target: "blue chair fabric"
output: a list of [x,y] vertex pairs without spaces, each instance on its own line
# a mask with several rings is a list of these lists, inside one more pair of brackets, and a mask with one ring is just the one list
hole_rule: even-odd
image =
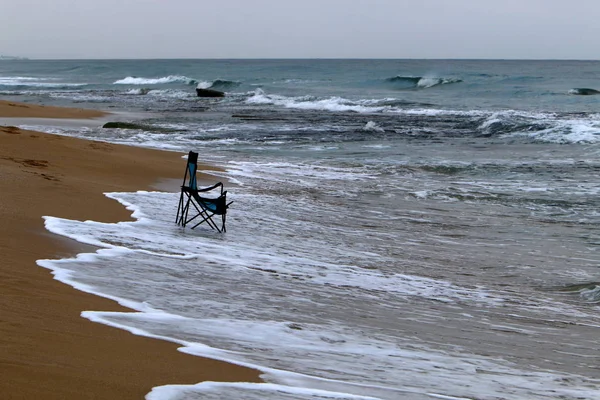
[[[189,151],[187,163],[182,185],[176,220],[177,224],[185,227],[192,222],[191,230],[195,228],[201,224],[206,222],[211,228],[220,232],[226,232],[226,218],[227,210],[231,202],[227,203],[227,191],[224,190],[223,184],[219,182],[209,187],[202,188],[198,188],[197,183],[197,167],[198,153]],[[217,197],[207,197],[213,190],[218,192]]]

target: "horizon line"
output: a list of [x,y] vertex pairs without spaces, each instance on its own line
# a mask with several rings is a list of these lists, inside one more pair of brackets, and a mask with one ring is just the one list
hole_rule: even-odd
[[477,58],[463,57],[439,58],[427,57],[423,58],[409,57],[312,57],[206,57],[202,58],[194,57],[144,57],[136,58],[132,57],[120,58],[111,57],[103,58],[70,58],[56,58],[12,56],[4,56],[0,53],[0,61],[122,61],[145,60],[248,60],[421,60],[444,61],[600,61],[600,59],[568,58]]

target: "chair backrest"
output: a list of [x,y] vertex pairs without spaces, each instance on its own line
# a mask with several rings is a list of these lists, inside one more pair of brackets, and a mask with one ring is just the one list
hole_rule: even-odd
[[[198,153],[190,151],[188,155],[186,170],[183,181],[183,186],[186,186],[193,190],[197,190],[197,182],[196,178],[197,166]],[[189,182],[188,179],[188,174],[189,176]]]

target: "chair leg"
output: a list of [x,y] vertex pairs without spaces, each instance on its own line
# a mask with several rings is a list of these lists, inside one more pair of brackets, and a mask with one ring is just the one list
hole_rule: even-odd
[[191,201],[190,197],[188,195],[188,199],[185,205],[184,210],[183,223],[183,227],[185,227],[189,221],[188,218],[190,201]]
[[[220,228],[212,218],[215,214],[209,210],[202,206],[202,204],[197,204],[189,193],[182,191],[180,197],[176,220],[176,224],[186,227],[188,223],[194,221],[199,217],[202,219],[189,229],[193,229],[205,222],[213,229],[221,233],[226,232],[225,221],[226,216],[221,214],[221,226]],[[189,217],[190,203],[196,211],[196,215],[190,218]],[[184,194],[187,198],[187,202],[184,198]]]
[[180,194],[180,199],[179,199],[177,212],[176,217],[176,223],[179,224],[180,217],[179,217],[182,205],[182,200],[181,195],[182,197],[183,193]]
[[[184,195],[183,190],[180,195],[176,219],[176,223],[179,225],[183,223],[183,212],[184,202],[183,197]],[[181,212],[181,216],[180,218],[180,214]]]
[[212,219],[212,215],[208,214],[206,211],[202,211],[197,215],[203,217],[203,219],[192,227],[191,229],[193,229],[205,222],[213,229],[218,230],[216,231],[222,232],[222,230],[218,228],[218,227]]
[[189,221],[188,220],[190,198],[191,197],[187,196],[188,198],[186,202],[184,199],[184,194],[182,191],[180,198],[176,220],[177,224],[182,226],[185,227]]

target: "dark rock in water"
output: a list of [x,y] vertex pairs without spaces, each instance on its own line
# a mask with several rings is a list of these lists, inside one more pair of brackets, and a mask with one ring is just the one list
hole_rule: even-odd
[[257,115],[235,114],[233,114],[232,117],[247,121],[285,121],[288,119],[284,118],[274,117]]
[[580,95],[593,95],[600,94],[600,91],[598,90],[587,88],[574,88],[569,91],[569,94]]
[[196,88],[196,92],[198,97],[224,97],[226,93],[212,89],[208,89]]
[[126,122],[108,122],[103,125],[103,128],[124,129],[129,129],[146,130],[147,127],[143,125]]
[[108,122],[103,125],[103,128],[121,129],[142,130],[149,132],[176,132],[177,130],[146,124],[140,124],[128,122]]
[[303,329],[299,324],[295,323],[291,323],[287,325],[288,327],[288,328],[296,330],[303,330]]

